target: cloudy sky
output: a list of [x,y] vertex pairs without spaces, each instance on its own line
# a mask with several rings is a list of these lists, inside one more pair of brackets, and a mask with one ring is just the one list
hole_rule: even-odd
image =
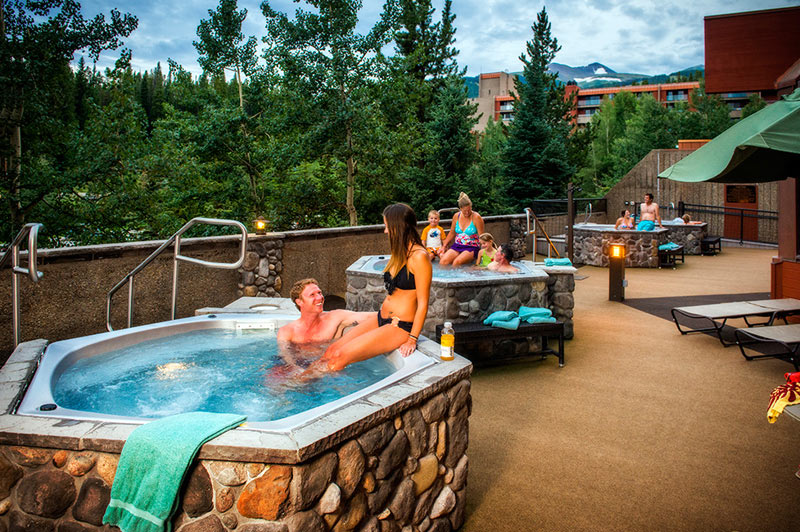
[[[544,3],[514,0],[453,0],[459,65],[468,67],[468,76],[488,72],[522,70],[518,58],[532,36],[531,27],[542,6],[546,6],[554,35],[562,47],[554,61],[572,66],[581,66],[597,61],[618,72],[649,74],[669,73],[703,63],[703,16],[799,5],[797,0],[661,0],[557,0]],[[159,60],[166,71],[166,60],[171,57],[195,75],[200,73],[193,41],[197,39],[196,30],[201,19],[208,18],[208,10],[217,8],[217,0],[137,0],[129,3],[116,0],[82,0],[85,17],[109,12],[112,7],[134,14],[139,18],[139,27],[124,44],[133,51],[133,67],[143,70],[152,69]],[[265,21],[260,9],[261,0],[239,0],[238,6],[249,11],[243,27],[245,35],[260,38],[265,34]],[[383,2],[375,0],[364,0],[358,29],[365,33],[377,19]],[[291,0],[271,0],[270,5],[277,10],[292,14],[299,5]],[[97,65],[101,68],[112,66],[119,51],[106,51]],[[433,0],[437,19],[444,0]]]

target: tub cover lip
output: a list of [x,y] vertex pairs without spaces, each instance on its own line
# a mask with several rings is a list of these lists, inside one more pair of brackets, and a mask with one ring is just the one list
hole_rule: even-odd
[[[388,386],[344,405],[323,416],[286,430],[268,430],[246,425],[225,433],[204,445],[198,455],[200,459],[267,462],[292,464],[304,461],[372,427],[395,417],[398,413],[431,397],[469,377],[472,370],[471,362],[457,355],[455,361],[443,362],[438,359],[439,344],[421,336],[417,351],[434,362]],[[35,370],[47,344],[46,339],[21,343],[0,371],[0,422],[0,444],[119,453],[129,434],[139,425],[129,421],[96,421],[54,417],[46,418],[12,413],[25,391],[30,376]]]
[[[510,274],[506,273],[499,273],[492,275],[486,275],[472,279],[439,279],[433,278],[431,284],[433,286],[451,287],[472,286],[478,286],[490,284],[503,284],[496,281],[505,281],[509,284],[514,284],[520,281],[528,281],[533,282],[544,281],[548,278],[548,274],[541,266],[526,260],[514,261],[523,264],[529,271],[529,273]],[[388,256],[384,254],[380,255],[366,255],[359,258],[346,269],[347,276],[361,276],[375,278],[380,278],[382,273],[374,271],[365,271],[361,269],[371,261],[377,259],[383,259]]]
[[[592,225],[580,224],[573,225],[573,230],[597,232],[605,232],[619,234],[656,234],[658,235],[663,234],[669,231],[668,227],[656,228],[652,230],[646,231],[634,229],[615,229],[613,224],[594,224]],[[697,227],[701,227],[698,224]]]

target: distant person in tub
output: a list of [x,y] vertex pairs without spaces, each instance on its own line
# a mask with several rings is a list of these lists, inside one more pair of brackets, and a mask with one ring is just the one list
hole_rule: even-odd
[[358,312],[342,309],[323,311],[324,297],[317,281],[311,277],[295,282],[290,292],[290,297],[300,312],[300,318],[282,327],[278,331],[277,338],[279,342],[288,342],[300,344],[327,342],[340,337],[346,328],[355,325],[371,316],[370,312]]
[[629,210],[622,210],[620,216],[617,220],[615,224],[615,229],[619,230],[622,229],[634,229],[634,223],[631,217],[631,214]]
[[416,350],[418,337],[422,330],[428,309],[432,271],[431,261],[416,229],[416,216],[412,208],[401,203],[388,206],[383,213],[385,228],[390,243],[391,255],[384,271],[384,279],[387,295],[381,306],[380,311],[371,318],[361,322],[328,347],[320,362],[326,364],[328,370],[340,370],[351,363],[363,360],[398,349],[403,357],[408,356]]
[[659,227],[663,228],[658,204],[653,201],[653,193],[646,193],[644,197],[645,201],[641,206],[640,222],[637,226],[637,230],[642,231],[650,231],[655,229],[655,223],[657,222]]
[[442,247],[439,252],[441,265],[451,265],[458,266],[476,263],[481,247],[479,243],[479,235],[484,233],[484,222],[481,216],[472,210],[472,202],[466,194],[461,192],[458,199],[459,212],[454,215],[450,230]]
[[507,273],[514,273],[519,272],[517,268],[510,264],[510,260],[514,259],[514,253],[509,244],[503,244],[498,249],[494,255],[492,262],[488,265],[488,269],[492,271]]

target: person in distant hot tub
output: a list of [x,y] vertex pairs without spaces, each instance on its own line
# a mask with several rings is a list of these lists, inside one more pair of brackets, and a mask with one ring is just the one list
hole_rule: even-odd
[[514,273],[519,272],[517,268],[510,264],[510,260],[514,259],[514,253],[509,244],[502,244],[495,254],[492,262],[488,265],[488,269],[494,271],[506,273]]
[[653,201],[654,197],[652,193],[646,193],[644,197],[645,202],[641,204],[640,213],[641,211],[641,220],[637,226],[637,230],[642,231],[650,231],[655,229],[656,221],[660,229],[663,227],[658,204]]
[[482,217],[476,212],[472,210],[472,202],[466,194],[461,192],[458,199],[459,212],[454,215],[449,233],[440,251],[440,265],[463,265],[475,263],[480,250],[479,235],[484,233],[484,223]]
[[634,224],[629,210],[622,210],[620,218],[616,221],[615,228],[616,230],[623,229],[634,229]]
[[363,360],[398,349],[402,356],[408,356],[416,350],[418,337],[422,330],[428,309],[432,271],[431,261],[416,229],[417,220],[412,208],[404,204],[392,204],[383,211],[385,231],[388,235],[391,251],[391,255],[384,272],[384,279],[387,295],[375,317],[364,320],[329,346],[320,360],[330,370],[340,370],[351,363]]

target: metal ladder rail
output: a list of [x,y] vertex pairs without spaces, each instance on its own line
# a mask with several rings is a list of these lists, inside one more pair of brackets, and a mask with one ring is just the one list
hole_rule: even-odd
[[[28,223],[23,226],[14,239],[11,245],[0,258],[0,269],[11,256],[12,284],[12,304],[13,310],[12,323],[15,348],[19,345],[21,337],[20,332],[19,280],[17,275],[27,275],[36,284],[44,275],[37,270],[38,231],[44,225],[40,223]],[[26,234],[28,238],[28,268],[21,268],[20,263],[19,248]]]
[[[108,331],[114,330],[111,325],[112,299],[115,293],[128,282],[128,306],[127,327],[131,328],[134,303],[134,277],[154,260],[164,250],[174,242],[175,246],[173,261],[173,282],[171,304],[171,320],[175,319],[177,299],[178,267],[178,262],[183,261],[211,268],[226,269],[238,269],[243,263],[246,255],[247,237],[247,230],[243,224],[237,221],[231,220],[197,217],[189,221],[160,246],[110,290],[107,295],[106,326]],[[180,250],[181,236],[192,227],[199,224],[235,226],[242,232],[242,239],[239,259],[233,263],[223,263],[206,261],[181,255]]]
[[593,209],[591,201],[590,201],[585,209],[586,217],[584,221],[584,223],[588,223],[589,222],[591,218],[593,213]]
[[[535,261],[537,239],[536,235],[537,233],[537,226],[542,225],[538,218],[528,206],[523,210],[525,211],[527,223],[526,236],[532,236],[533,251],[532,256]],[[551,251],[555,253],[556,257],[561,258],[560,254],[543,226],[541,226],[541,232],[549,244],[548,251],[548,258],[551,258]],[[531,229],[531,218],[533,221],[533,229]]]

